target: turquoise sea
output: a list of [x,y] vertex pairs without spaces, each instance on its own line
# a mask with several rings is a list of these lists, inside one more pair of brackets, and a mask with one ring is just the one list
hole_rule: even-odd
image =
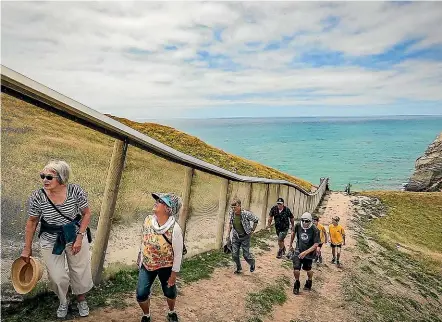
[[296,118],[257,118],[156,120],[156,122],[169,125],[200,138],[209,144],[229,152],[267,165],[317,184],[320,177],[329,177],[331,181],[331,188],[335,190],[343,190],[349,181],[352,185],[352,189],[361,190],[386,189],[399,190],[413,172],[415,161],[442,130],[442,116],[395,116],[393,117],[339,118],[328,117]]

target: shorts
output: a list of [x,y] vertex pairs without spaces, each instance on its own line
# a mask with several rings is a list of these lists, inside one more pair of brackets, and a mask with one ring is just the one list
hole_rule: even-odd
[[305,271],[310,271],[312,267],[312,264],[313,260],[311,259],[305,258],[301,259],[298,257],[299,253],[300,252],[296,251],[295,252],[293,256],[293,266],[294,270],[301,270],[301,268]]
[[285,230],[281,231],[277,230],[276,232],[278,239],[278,241],[283,241],[286,237],[288,233],[288,230]]
[[330,244],[331,248],[337,248],[335,247],[340,248],[341,248],[341,244],[331,244],[333,243]]
[[138,302],[142,302],[146,301],[149,297],[151,292],[151,288],[158,274],[164,296],[170,299],[175,299],[177,296],[177,291],[176,284],[169,288],[167,283],[172,271],[172,267],[167,267],[158,269],[154,271],[147,271],[143,264],[139,271],[138,283],[136,293],[136,298]]

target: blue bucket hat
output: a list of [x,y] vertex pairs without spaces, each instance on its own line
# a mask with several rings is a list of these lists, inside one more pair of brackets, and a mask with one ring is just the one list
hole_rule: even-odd
[[160,199],[165,205],[171,209],[171,215],[178,217],[179,212],[182,205],[182,201],[181,198],[172,193],[152,193],[152,197],[156,200]]

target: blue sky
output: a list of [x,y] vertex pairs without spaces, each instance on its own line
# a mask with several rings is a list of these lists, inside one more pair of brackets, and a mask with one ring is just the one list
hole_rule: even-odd
[[408,115],[442,115],[442,34],[439,29],[442,18],[442,3],[434,2],[279,2],[209,2],[190,2],[130,2],[48,2],[44,3],[2,2],[2,49],[1,58],[3,64],[101,112],[136,119],[189,117],[194,118],[219,117]]

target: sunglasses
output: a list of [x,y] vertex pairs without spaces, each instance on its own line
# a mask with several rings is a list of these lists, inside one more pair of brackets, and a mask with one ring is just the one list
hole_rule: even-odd
[[312,222],[310,221],[312,220],[306,220],[302,219],[301,222],[308,223]]
[[58,176],[50,174],[45,175],[44,173],[40,173],[40,178],[42,179],[53,180],[54,178],[58,178]]

